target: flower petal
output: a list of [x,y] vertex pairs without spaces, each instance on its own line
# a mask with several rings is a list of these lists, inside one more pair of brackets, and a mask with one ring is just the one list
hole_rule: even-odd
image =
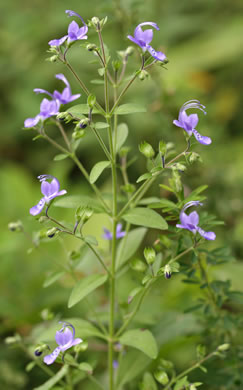
[[38,203],[38,204],[32,207],[29,211],[31,215],[35,216],[39,214],[42,210],[44,207],[45,203],[45,199],[43,197]]
[[50,184],[51,188],[51,194],[56,193],[58,192],[60,188],[60,184],[57,178],[54,177]]
[[74,21],[73,21],[69,24],[68,31],[68,35],[69,37],[74,35],[76,36],[79,30],[79,25]]
[[44,196],[48,198],[52,193],[51,189],[51,185],[50,183],[46,181],[42,181],[41,186],[41,191]]
[[193,212],[189,214],[188,218],[190,222],[189,223],[196,226],[197,224],[198,226],[199,220],[199,216],[197,212],[195,211],[193,211]]
[[38,114],[36,117],[32,118],[27,118],[24,122],[24,126],[25,128],[29,128],[33,127],[38,123],[40,119],[40,115]]
[[112,234],[108,229],[104,228],[103,228],[104,232],[103,238],[107,240],[112,240]]
[[173,124],[177,126],[178,127],[183,128],[183,124],[179,121],[177,120],[173,120]]
[[61,44],[65,42],[64,41],[68,38],[68,35],[65,35],[65,36],[59,39],[55,39],[48,42],[49,45],[52,46],[58,46],[56,47],[63,45]]
[[202,144],[207,145],[211,144],[212,142],[211,138],[206,136],[203,136],[194,129],[193,128],[193,132],[192,130],[194,136],[198,142]]
[[56,334],[55,338],[57,343],[63,351],[64,350],[70,348],[71,345],[72,347],[73,337],[73,332],[67,327],[65,327],[65,329],[61,331],[57,331]]
[[163,52],[159,52],[158,50],[158,52],[155,50],[149,45],[148,44],[147,48],[149,52],[156,60],[161,61],[163,62],[166,58],[166,56]]
[[71,10],[66,10],[65,13],[69,15],[67,16],[73,17],[71,16],[76,16],[80,18],[84,25],[86,25],[86,24],[81,16],[77,13]]
[[141,25],[138,25],[135,30],[134,33],[134,37],[137,41],[142,42],[140,43],[144,46],[147,45],[152,41],[153,37],[153,31],[154,30],[150,29],[143,31],[140,26]]
[[84,341],[80,338],[77,338],[73,341],[72,346],[73,346],[77,345],[83,342]]
[[200,235],[207,240],[215,240],[216,236],[217,235],[213,232],[207,232],[202,229],[199,227],[198,226],[197,230]]
[[197,126],[198,122],[199,119],[197,114],[190,114],[187,119],[187,121],[191,128],[193,129]]
[[49,365],[53,363],[54,363],[54,362],[58,356],[61,350],[61,349],[62,348],[58,347],[50,354],[45,356],[43,360],[45,364]]

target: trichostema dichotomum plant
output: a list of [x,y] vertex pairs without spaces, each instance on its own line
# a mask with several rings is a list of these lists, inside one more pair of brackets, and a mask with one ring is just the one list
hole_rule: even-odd
[[[56,74],[56,78],[66,84],[63,90],[50,92],[40,88],[34,89],[35,93],[48,95],[41,102],[40,111],[35,117],[26,119],[24,123],[25,129],[30,129],[49,143],[60,152],[54,160],[70,158],[78,168],[95,196],[80,196],[73,207],[72,188],[65,190],[56,177],[47,174],[38,176],[43,197],[35,199],[29,213],[42,227],[34,243],[36,247],[44,241],[60,241],[70,237],[82,246],[78,250],[76,245],[67,255],[67,263],[63,268],[52,272],[45,282],[45,288],[63,278],[68,277],[69,281],[58,288],[69,288],[71,279],[72,285],[67,304],[68,309],[86,300],[87,296],[98,289],[103,298],[103,306],[96,308],[93,301],[87,301],[92,317],[63,320],[61,330],[56,319],[44,318],[51,323],[48,333],[41,334],[32,355],[36,363],[52,377],[42,388],[73,389],[83,381],[90,381],[89,388],[111,390],[138,389],[194,390],[202,383],[187,376],[190,372],[199,367],[205,371],[202,364],[212,357],[224,357],[231,341],[228,333],[215,331],[208,355],[203,346],[197,347],[198,359],[182,373],[177,373],[173,363],[167,360],[160,348],[160,339],[149,321],[137,320],[136,314],[142,311],[145,298],[153,305],[153,292],[157,285],[172,286],[183,275],[185,281],[199,286],[199,302],[197,308],[217,323],[218,318],[223,319],[222,306],[231,288],[211,283],[207,273],[207,263],[216,262],[224,255],[216,249],[210,250],[210,241],[215,241],[217,235],[210,229],[219,222],[205,212],[187,211],[188,208],[202,205],[204,185],[185,195],[182,177],[194,162],[200,159],[200,155],[191,150],[192,142],[200,150],[201,145],[197,144],[194,139],[203,145],[211,145],[212,139],[202,135],[195,129],[199,120],[196,109],[206,114],[205,107],[197,100],[190,100],[183,104],[174,125],[184,130],[186,149],[177,155],[171,143],[160,139],[152,145],[141,139],[138,149],[132,151],[126,144],[128,125],[119,122],[119,116],[142,112],[144,108],[132,103],[124,103],[126,93],[136,80],[146,80],[150,68],[159,65],[161,70],[168,61],[164,52],[154,50],[152,43],[154,30],[159,35],[159,26],[153,22],[142,22],[134,29],[134,35],[127,35],[130,46],[125,50],[119,52],[113,61],[101,33],[108,20],[95,17],[86,22],[77,12],[66,10],[68,16],[79,19],[79,24],[74,20],[69,24],[66,35],[49,41],[50,61],[62,63],[65,74]],[[82,79],[82,66],[78,73],[68,59],[69,52],[75,44],[88,52],[98,65],[97,71],[102,80],[104,95],[104,105],[97,98],[94,91],[90,91]],[[76,153],[84,136],[89,137],[89,132],[93,132],[104,157],[88,172]],[[147,164],[147,170],[132,183],[129,173],[129,152],[135,154],[139,150]],[[106,224],[98,237],[86,235],[84,227],[97,214],[107,214],[111,227]],[[52,212],[55,205],[62,207],[74,208],[72,224],[54,218]],[[109,196],[101,191],[96,183],[106,168],[111,170],[111,190]],[[140,67],[131,75],[127,74],[127,64],[135,50],[141,58]],[[89,253],[99,266],[80,271],[80,261]],[[49,122],[56,126],[62,138],[61,142],[47,132]],[[148,191],[155,182],[160,188],[155,196],[145,198]],[[131,290],[120,294],[119,287],[121,280],[125,281],[124,287],[132,285]],[[11,223],[10,230],[23,231],[23,225]],[[79,88],[78,93],[72,94],[70,83],[74,78],[78,84],[72,90]],[[152,240],[148,237],[145,245],[144,238],[149,229],[153,229]],[[89,337],[97,341],[90,346],[85,339]],[[163,198],[160,193],[164,190],[172,194]],[[80,98],[82,103],[70,106],[73,101]],[[55,371],[47,369],[46,365],[56,365]],[[23,342],[14,338],[9,343]],[[97,40],[93,42],[93,34],[97,32]],[[102,240],[102,246],[97,242]]]

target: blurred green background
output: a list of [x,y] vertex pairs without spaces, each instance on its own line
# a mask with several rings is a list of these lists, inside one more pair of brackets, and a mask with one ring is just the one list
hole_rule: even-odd
[[[43,88],[51,91],[62,87],[54,77],[55,73],[64,73],[71,84],[73,93],[80,93],[79,88],[72,76],[61,64],[46,62],[49,39],[63,37],[71,20],[65,16],[65,8],[77,11],[86,20],[94,16],[102,17],[109,16],[104,32],[104,39],[116,59],[116,50],[124,50],[131,42],[125,37],[132,33],[137,24],[146,21],[155,21],[160,27],[160,32],[154,32],[153,47],[165,52],[169,60],[166,70],[156,67],[150,72],[151,78],[142,82],[137,80],[123,102],[144,103],[148,108],[148,113],[121,118],[130,128],[129,142],[132,148],[131,155],[138,154],[138,143],[146,139],[156,148],[160,139],[175,143],[178,152],[185,147],[183,132],[171,123],[177,117],[180,106],[189,99],[199,99],[207,108],[207,116],[200,115],[198,130],[204,135],[210,136],[214,142],[208,147],[197,144],[194,150],[201,153],[203,164],[197,163],[184,174],[184,182],[188,193],[198,185],[208,184],[206,207],[226,224],[217,228],[217,245],[229,245],[237,261],[213,271],[224,280],[231,279],[234,289],[241,289],[243,266],[242,260],[243,236],[243,179],[243,137],[242,128],[243,80],[242,76],[243,56],[243,8],[241,0],[176,0],[113,0],[94,0],[90,2],[82,0],[46,0],[11,0],[0,3],[0,30],[1,47],[0,72],[1,118],[0,151],[1,160],[0,181],[1,220],[0,225],[0,291],[0,331],[3,338],[17,331],[23,335],[28,335],[33,325],[41,321],[40,311],[48,306],[56,313],[68,313],[63,303],[68,296],[68,291],[61,288],[52,287],[43,290],[42,285],[47,271],[53,269],[53,257],[61,262],[64,256],[63,249],[58,242],[44,244],[43,250],[26,253],[31,243],[20,234],[13,234],[6,228],[9,222],[21,219],[27,233],[40,228],[30,215],[28,209],[40,199],[39,183],[35,177],[40,174],[49,173],[57,176],[69,194],[89,194],[89,188],[72,163],[66,160],[53,162],[56,151],[42,140],[32,142],[32,131],[23,131],[24,119],[37,115],[41,98],[33,93],[33,88]],[[0,380],[8,384],[8,389],[32,388],[23,367],[29,361],[25,355],[2,346],[0,352],[0,369],[4,374]],[[89,87],[94,90],[102,104],[102,86],[91,85],[90,80],[99,78],[96,65],[92,64],[93,56],[78,44],[72,48],[69,58],[76,70]],[[79,148],[79,157],[88,170],[103,156],[92,135],[88,134]],[[172,288],[168,290],[166,306],[179,310],[184,299],[190,295],[189,287],[180,286],[178,295]],[[95,234],[102,245],[102,226],[109,222],[100,215],[90,221],[87,230]],[[146,169],[144,159],[139,155],[137,162],[130,169],[129,174],[132,182]],[[72,213],[60,208],[53,210],[55,216],[72,221]],[[137,52],[129,60],[128,70],[132,72],[140,66]],[[106,190],[109,184],[109,176],[105,176],[99,183]],[[89,35],[89,42],[97,42],[96,34],[92,31]],[[70,240],[65,243],[67,251],[76,244]],[[83,94],[78,102],[85,103],[86,99]]]

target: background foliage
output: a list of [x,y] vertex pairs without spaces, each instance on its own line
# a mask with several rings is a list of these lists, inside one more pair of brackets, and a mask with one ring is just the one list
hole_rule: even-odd
[[[184,177],[188,193],[194,188],[203,184],[209,184],[211,192],[206,207],[226,223],[216,228],[217,242],[209,245],[229,245],[236,260],[211,269],[210,274],[224,281],[231,278],[233,290],[242,290],[243,205],[242,194],[243,186],[242,175],[243,165],[242,152],[243,144],[241,110],[243,99],[243,81],[242,77],[243,51],[242,40],[243,28],[242,4],[240,0],[169,1],[152,0],[142,2],[137,0],[75,1],[52,0],[48,2],[26,0],[21,2],[14,0],[1,4],[1,57],[0,68],[1,120],[0,149],[1,153],[0,190],[1,209],[0,262],[0,307],[1,317],[0,330],[2,338],[17,332],[23,335],[29,335],[32,327],[42,321],[40,312],[48,306],[55,314],[70,317],[76,313],[87,313],[87,307],[83,306],[69,310],[62,304],[68,297],[67,290],[51,286],[43,290],[42,285],[48,269],[53,269],[53,261],[63,263],[65,255],[75,243],[67,239],[63,248],[58,240],[44,244],[41,250],[27,251],[32,246],[28,239],[28,235],[14,234],[7,230],[7,225],[11,220],[22,219],[26,232],[38,229],[37,223],[29,216],[28,210],[39,198],[39,184],[35,177],[42,173],[50,173],[58,177],[70,194],[88,194],[89,190],[72,163],[65,161],[52,162],[56,152],[43,141],[32,142],[29,132],[22,131],[24,119],[38,113],[40,98],[32,93],[34,86],[51,90],[58,86],[53,74],[63,72],[69,79],[74,93],[80,92],[71,75],[59,64],[51,64],[45,61],[48,40],[63,36],[69,21],[64,14],[66,7],[79,12],[86,20],[95,15],[101,17],[108,16],[108,23],[104,33],[104,40],[108,42],[114,54],[118,41],[120,51],[130,44],[126,38],[138,23],[147,20],[156,21],[162,30],[154,36],[154,46],[165,52],[169,60],[168,71],[153,70],[149,81],[138,81],[127,96],[128,101],[142,103],[148,107],[148,113],[124,117],[130,129],[129,141],[134,155],[137,151],[137,144],[145,139],[155,145],[160,138],[176,143],[177,150],[184,149],[184,138],[181,130],[171,124],[183,102],[193,98],[199,99],[207,107],[208,115],[204,118],[201,133],[212,137],[213,145],[200,149],[204,164],[195,164]],[[185,368],[194,358],[195,345],[201,341],[200,325],[193,314],[177,314],[193,304],[194,286],[180,283],[180,276],[170,281],[162,281],[155,291],[153,299],[154,306],[147,305],[139,315],[157,331],[161,347],[161,356],[173,360],[179,369]],[[20,351],[12,350],[2,345],[0,352],[0,370],[3,374],[0,379],[8,389],[30,389],[42,381],[41,372],[25,373],[24,368],[29,359]],[[94,68],[90,54],[77,45],[72,52],[72,63],[88,84],[93,77]],[[89,171],[101,155],[94,138],[90,133],[84,140],[80,148],[80,158]],[[109,221],[100,215],[88,222],[86,232],[91,232],[105,248],[105,244],[101,238],[103,225],[109,227]],[[134,180],[144,172],[144,158],[138,157],[138,162],[130,167],[130,177]],[[131,274],[131,286],[121,284],[119,291],[121,302],[134,282]],[[69,219],[71,215],[68,210],[55,208],[56,217]],[[109,174],[99,183],[105,190],[109,185]],[[164,324],[163,329],[156,329],[156,322],[163,317]],[[136,68],[136,53],[130,63],[130,71]],[[94,267],[93,262],[84,262],[85,267]],[[212,380],[207,389],[214,389]],[[66,280],[61,282],[68,286],[71,281]],[[79,102],[86,102],[83,95]],[[236,337],[242,338],[242,331]]]

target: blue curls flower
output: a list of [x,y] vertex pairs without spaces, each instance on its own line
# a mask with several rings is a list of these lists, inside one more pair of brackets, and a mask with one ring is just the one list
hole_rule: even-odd
[[213,232],[207,232],[198,226],[199,221],[199,217],[198,212],[194,211],[188,215],[185,212],[186,209],[193,206],[200,206],[204,205],[201,202],[197,201],[191,201],[187,203],[186,203],[182,209],[180,215],[180,220],[181,224],[177,224],[176,227],[183,229],[186,229],[190,231],[194,234],[197,232],[204,238],[207,240],[215,240],[216,236],[217,235]]
[[159,61],[163,61],[166,59],[166,55],[162,52],[156,51],[150,44],[153,38],[153,31],[152,29],[148,29],[144,31],[142,30],[141,26],[143,26],[147,25],[151,26],[157,30],[159,30],[159,28],[157,24],[152,22],[143,22],[145,23],[141,23],[135,28],[134,33],[134,37],[130,35],[127,36],[129,40],[130,40],[138,45],[144,51],[142,52],[149,51],[152,57]]
[[197,114],[193,114],[187,115],[186,110],[193,108],[199,109],[200,110],[205,114],[206,114],[205,107],[197,100],[190,100],[182,105],[181,110],[180,108],[178,120],[174,120],[173,123],[174,124],[178,127],[180,127],[184,129],[188,134],[190,136],[193,134],[197,141],[202,144],[207,145],[211,144],[212,141],[210,137],[202,136],[195,128],[198,123],[198,116]]

